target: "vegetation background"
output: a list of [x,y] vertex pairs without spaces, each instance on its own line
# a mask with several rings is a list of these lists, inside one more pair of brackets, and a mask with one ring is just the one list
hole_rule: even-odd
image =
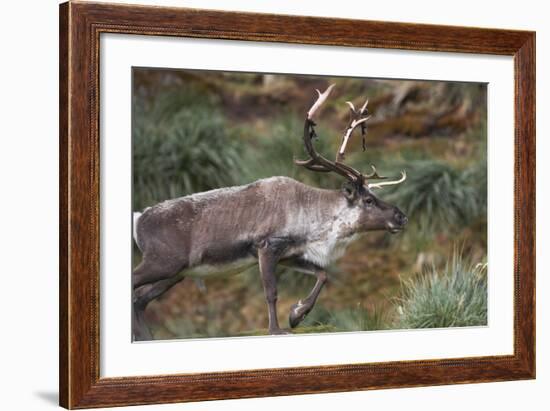
[[[294,332],[331,332],[430,327],[479,326],[487,323],[487,280],[486,276],[487,224],[486,84],[473,83],[324,77],[133,68],[133,210],[137,211],[167,199],[225,186],[245,184],[264,177],[285,175],[314,186],[338,189],[343,181],[337,176],[315,173],[293,165],[293,159],[304,157],[301,137],[305,113],[316,97],[315,88],[323,90],[331,83],[337,84],[318,119],[316,148],[328,156],[333,156],[348,120],[347,100],[359,105],[368,97],[371,116],[364,153],[358,134],[351,140],[346,161],[358,169],[368,171],[373,163],[382,175],[397,176],[400,169],[406,169],[409,177],[405,183],[393,189],[387,188],[376,193],[382,198],[399,206],[409,216],[410,224],[403,234],[370,233],[351,245],[346,254],[331,267],[329,282],[309,316]],[[231,278],[206,279],[206,290],[187,278],[149,306],[146,313],[156,339],[211,337],[265,334],[267,322],[266,307],[258,271],[254,268]],[[313,277],[282,269],[279,274],[279,315],[283,323],[292,304],[305,297],[315,282]],[[139,249],[134,249],[134,267],[140,259]]]

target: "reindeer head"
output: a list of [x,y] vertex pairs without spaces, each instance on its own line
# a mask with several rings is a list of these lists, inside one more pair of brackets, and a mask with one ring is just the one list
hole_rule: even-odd
[[342,189],[342,194],[346,199],[349,206],[359,210],[359,214],[357,231],[387,230],[392,233],[400,232],[407,223],[407,217],[398,208],[383,201],[374,195],[373,191],[386,186],[399,184],[406,180],[406,172],[402,170],[400,179],[390,181],[379,181],[388,179],[377,174],[376,168],[371,164],[372,172],[369,174],[364,174],[343,163],[346,146],[354,130],[360,126],[363,140],[363,149],[365,149],[366,122],[369,118],[367,109],[368,99],[360,109],[356,110],[352,102],[347,102],[350,108],[350,121],[344,133],[335,161],[328,160],[317,152],[313,145],[312,140],[316,135],[313,117],[332,91],[334,85],[330,85],[324,93],[317,90],[318,98],[308,112],[305,120],[303,137],[305,148],[310,157],[308,160],[295,160],[296,164],[317,172],[334,172],[346,178],[346,182]]

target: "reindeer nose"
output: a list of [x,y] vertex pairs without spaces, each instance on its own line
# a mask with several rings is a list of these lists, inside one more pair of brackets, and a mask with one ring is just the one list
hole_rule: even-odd
[[401,210],[396,210],[394,216],[395,221],[401,226],[407,225],[408,219],[405,214],[400,211]]

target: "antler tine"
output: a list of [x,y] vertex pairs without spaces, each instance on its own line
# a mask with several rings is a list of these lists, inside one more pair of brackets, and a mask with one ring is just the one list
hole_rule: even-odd
[[401,183],[405,181],[407,177],[406,171],[402,169],[401,174],[401,178],[397,180],[383,182],[377,183],[368,184],[369,189],[374,189],[381,188],[384,186],[396,185]]
[[368,98],[358,112],[353,103],[347,100],[346,103],[350,108],[351,113],[350,121],[346,129],[342,138],[342,142],[336,156],[336,162],[339,163],[345,158],[345,152],[347,144],[354,130],[360,125],[363,137],[363,151],[365,148],[365,141],[366,127],[364,123],[370,118],[367,111]]
[[344,135],[342,139],[342,142],[337,154],[336,161],[341,162],[345,157],[345,151],[348,141],[356,127],[367,121],[371,117],[369,116],[358,119],[352,119],[346,130]]
[[320,107],[326,100],[330,94],[335,85],[331,84],[322,94],[317,88],[316,90],[318,94],[318,98],[311,108],[310,109],[307,114],[307,118],[312,121],[313,116],[317,111]]
[[352,102],[348,101],[346,101],[346,104],[348,104],[352,113],[356,113],[356,110]]
[[372,170],[372,173],[370,174],[365,175],[365,177],[367,180],[376,179],[386,179],[388,178],[384,176],[380,176],[377,172],[377,170],[375,166],[371,164],[370,166]]
[[362,114],[366,114],[367,107],[369,100],[370,99],[366,99],[366,100],[364,104],[361,108],[360,113]]

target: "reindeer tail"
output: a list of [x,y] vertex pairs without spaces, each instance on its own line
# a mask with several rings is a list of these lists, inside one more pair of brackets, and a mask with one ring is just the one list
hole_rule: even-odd
[[138,246],[139,248],[139,242],[137,236],[137,225],[142,214],[141,212],[133,212],[133,227],[132,225],[133,233],[133,238],[136,243]]

